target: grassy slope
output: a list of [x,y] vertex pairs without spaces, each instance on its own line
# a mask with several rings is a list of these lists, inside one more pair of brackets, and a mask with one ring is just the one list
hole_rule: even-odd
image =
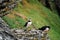
[[[55,14],[48,9],[43,6],[36,0],[37,1],[32,0],[30,1],[28,2],[30,3],[28,3],[23,6],[23,5],[19,3],[18,7],[14,9],[14,10],[20,14],[24,14],[23,15],[27,17],[25,18],[31,18],[35,27],[37,28],[41,27],[45,25],[50,25],[51,27],[51,31],[50,29],[49,35],[51,39],[52,40],[60,40],[60,35],[59,37],[60,33],[60,30],[59,32],[60,28],[60,20],[58,16],[58,15]],[[23,27],[23,26],[26,21],[20,17],[11,13],[11,14],[8,15],[2,18],[10,25],[11,28],[16,28],[16,27],[20,28],[18,27]]]

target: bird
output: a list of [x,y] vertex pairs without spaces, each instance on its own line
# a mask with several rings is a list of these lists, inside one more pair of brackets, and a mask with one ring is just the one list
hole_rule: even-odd
[[30,18],[25,24],[24,27],[28,27],[33,24],[32,23],[31,19]]
[[37,30],[48,31],[50,30],[50,26],[44,26],[40,28]]
[[50,40],[49,36],[48,35],[48,31],[50,30],[50,26],[43,26],[37,30],[41,30],[41,34],[40,35],[38,35],[42,37],[39,39],[43,40],[47,40],[48,37],[48,40]]

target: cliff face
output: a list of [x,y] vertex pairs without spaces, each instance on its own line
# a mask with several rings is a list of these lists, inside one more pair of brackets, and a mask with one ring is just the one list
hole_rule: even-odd
[[50,9],[54,11],[58,10],[57,11],[59,16],[60,16],[59,12],[60,14],[60,0],[37,0],[40,2],[45,6]]
[[55,0],[56,5],[55,3],[56,7],[56,8],[60,16],[60,0]]
[[10,13],[11,10],[16,6],[16,2],[11,0],[0,0],[0,17],[7,15],[9,13]]

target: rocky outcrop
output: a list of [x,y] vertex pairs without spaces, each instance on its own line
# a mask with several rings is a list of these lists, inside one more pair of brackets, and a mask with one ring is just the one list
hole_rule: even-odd
[[14,38],[14,36],[4,31],[0,31],[0,40],[16,40],[18,39]]
[[21,29],[16,29],[18,30],[14,30],[14,34],[15,34],[18,40],[50,40],[49,36],[45,33],[44,35],[41,30],[36,30],[34,29],[29,31],[25,31]]
[[12,33],[10,28],[9,27],[4,21],[4,19],[3,21],[0,17],[0,40],[17,40],[13,33]]
[[0,18],[0,40],[50,40],[50,39],[46,33],[43,34],[41,30],[31,29],[33,30],[27,31],[29,30],[25,31],[22,29],[10,29],[8,25],[4,22],[5,21]]
[[1,0],[0,3],[0,17],[4,16],[10,13],[10,9],[11,11],[14,7],[15,9],[15,7],[17,3],[16,1],[8,0]]

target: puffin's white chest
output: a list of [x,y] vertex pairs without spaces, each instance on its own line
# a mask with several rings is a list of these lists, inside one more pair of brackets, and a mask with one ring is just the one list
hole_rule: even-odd
[[32,23],[33,22],[28,22],[27,25],[28,28]]

